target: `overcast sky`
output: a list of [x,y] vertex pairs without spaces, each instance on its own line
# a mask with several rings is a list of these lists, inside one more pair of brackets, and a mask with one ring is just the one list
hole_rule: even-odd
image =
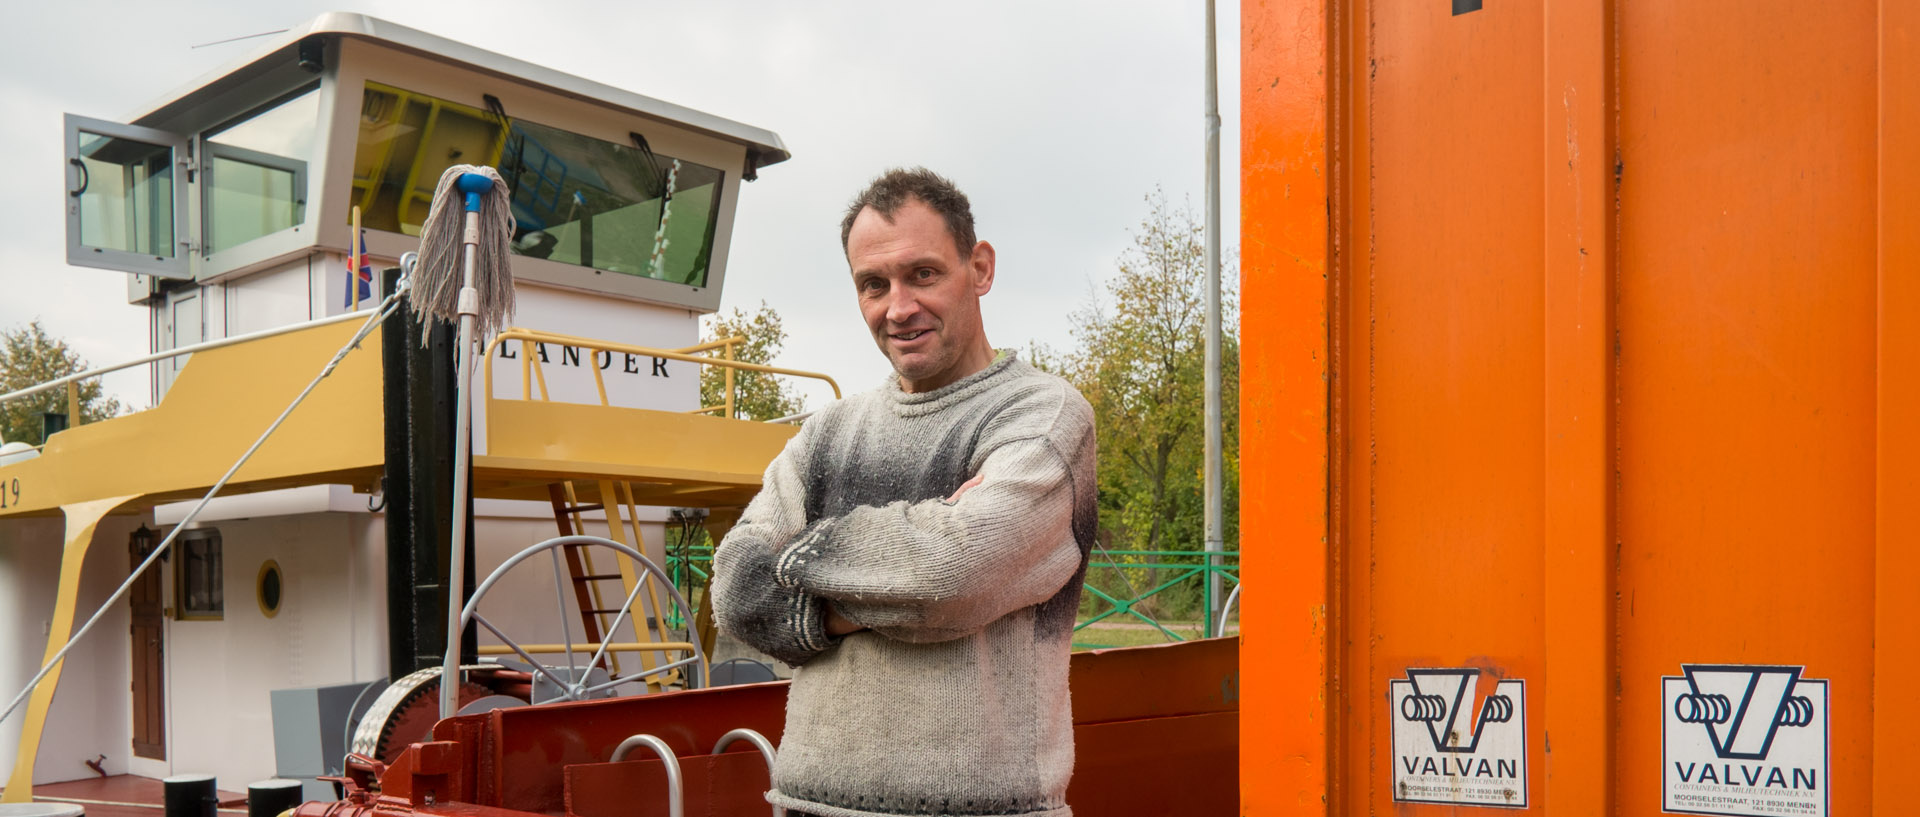
[[[1204,6],[1197,0],[970,2],[617,2],[221,2],[116,3],[66,0],[12,5],[0,38],[0,150],[13,170],[0,186],[0,328],[39,318],[96,366],[148,352],[148,311],[126,304],[125,274],[64,265],[61,113],[122,121],[203,74],[254,52],[262,39],[193,48],[204,43],[288,27],[329,9],[362,12],[572,74],[773,130],[794,154],[742,190],[722,309],[768,302],[782,314],[791,337],[779,364],[828,372],[853,391],[876,385],[889,369],[860,322],[838,242],[838,220],[846,200],[877,172],[891,165],[923,164],[955,180],[973,200],[979,235],[998,247],[998,282],[985,302],[988,336],[999,347],[1072,346],[1064,316],[1102,286],[1146,209],[1142,198],[1157,188],[1202,212],[1204,183]],[[1238,248],[1238,1],[1222,0],[1219,7],[1224,247]],[[109,377],[108,389],[138,408],[150,402],[144,369]],[[805,390],[813,408],[824,400],[824,387]]]

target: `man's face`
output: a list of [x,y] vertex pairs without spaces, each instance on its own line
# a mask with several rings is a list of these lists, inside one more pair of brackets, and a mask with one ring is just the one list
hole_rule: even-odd
[[980,241],[965,261],[940,215],[916,198],[898,209],[890,222],[870,207],[858,215],[848,235],[847,252],[861,312],[880,350],[888,357],[908,392],[924,392],[947,385],[990,364],[994,353],[985,340],[978,299],[992,288],[995,257],[991,245]]

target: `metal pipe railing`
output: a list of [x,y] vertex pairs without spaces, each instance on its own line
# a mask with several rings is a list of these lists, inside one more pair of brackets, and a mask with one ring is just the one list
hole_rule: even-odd
[[1232,616],[1243,586],[1242,584],[1236,584],[1222,606],[1214,637],[1225,637],[1229,619]]
[[[486,346],[484,379],[487,399],[493,400],[493,362],[496,358],[495,352],[501,343],[514,339],[525,344],[551,344],[600,352],[617,353],[721,367],[730,371],[736,370],[821,380],[829,385],[836,400],[842,396],[840,388],[832,377],[822,373],[783,368],[697,354],[717,348],[730,349],[736,338],[723,339],[681,349],[664,349],[626,344],[516,327],[501,332]],[[529,356],[522,354],[522,399],[532,399],[532,378],[539,377],[543,400],[547,395],[543,369],[536,369]],[[734,397],[730,394],[721,406],[705,407],[690,413],[709,413],[719,410],[731,413]],[[602,383],[600,384],[601,405],[610,405]],[[596,378],[599,384],[599,367],[589,366]]]
[[[759,750],[767,765],[769,772],[769,782],[771,786],[771,776],[776,757],[776,752],[770,741],[763,735],[752,729],[738,728],[728,732],[717,741],[710,754],[719,755],[733,743],[744,740],[750,743]],[[772,817],[784,817],[787,813],[786,808],[774,804],[772,808]]]
[[[0,395],[0,404],[114,372],[191,353],[224,347],[331,324],[366,318],[366,311],[357,313],[349,312],[292,325],[227,337],[153,353],[119,363],[93,368],[22,389]],[[75,398],[69,397],[70,405]]]
[[612,762],[622,762],[633,749],[644,746],[652,750],[661,760],[667,775],[670,817],[684,817],[684,797],[681,770],[677,756],[663,740],[649,734],[636,734],[622,741],[616,748],[612,757]]
[[[677,651],[692,652],[695,646],[690,642],[637,642],[615,642],[604,645],[609,653]],[[578,644],[554,643],[520,644],[520,650],[535,655],[564,653],[571,649],[594,651],[602,649],[604,643],[595,641]],[[500,656],[517,654],[512,648],[504,644],[478,645],[476,654],[483,656]]]
[[[194,352],[207,350],[350,320],[364,316],[364,311],[357,310],[295,324],[227,337],[154,353],[125,362],[94,368],[6,394],[0,396],[0,404],[101,375]],[[408,252],[399,257],[401,272],[399,288],[403,290],[417,260],[417,253]],[[70,392],[69,397],[72,424],[78,425],[77,395]],[[383,300],[387,293],[381,293]]]

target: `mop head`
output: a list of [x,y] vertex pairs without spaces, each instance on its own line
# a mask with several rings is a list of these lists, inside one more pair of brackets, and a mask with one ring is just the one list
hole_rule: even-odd
[[457,189],[457,181],[465,174],[477,174],[493,181],[490,190],[480,194],[479,226],[474,277],[478,298],[475,341],[483,344],[510,321],[514,311],[514,292],[509,262],[509,244],[515,227],[506,184],[493,167],[454,164],[439,179],[421,235],[418,264],[414,270],[408,296],[413,311],[422,320],[423,346],[432,325],[427,317],[457,323],[459,293],[463,285],[463,239],[465,223],[465,195]]

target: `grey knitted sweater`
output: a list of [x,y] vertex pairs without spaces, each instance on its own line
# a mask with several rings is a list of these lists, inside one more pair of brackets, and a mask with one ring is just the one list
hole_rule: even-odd
[[[762,490],[717,550],[712,592],[720,629],[797,668],[790,688],[785,729],[768,798],[772,803],[827,817],[898,815],[1071,815],[1064,796],[1073,765],[1072,722],[1067,678],[1071,636],[1095,522],[1095,447],[1091,407],[1070,385],[1003,352],[989,368],[937,391],[908,394],[894,384],[849,398],[814,415],[767,470]],[[823,630],[823,604],[870,630],[832,639]],[[945,499],[976,474],[984,480],[950,505]]]

